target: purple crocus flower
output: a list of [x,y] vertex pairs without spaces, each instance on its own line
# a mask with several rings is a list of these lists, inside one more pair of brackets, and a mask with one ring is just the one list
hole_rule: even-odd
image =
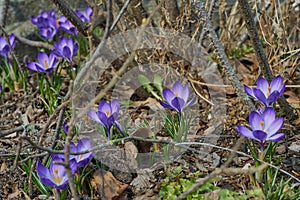
[[[37,164],[36,170],[43,183],[47,185],[55,188],[59,190],[63,190],[67,188],[68,186],[68,178],[65,169],[66,168],[62,165],[55,164],[55,162],[64,162],[64,160],[61,156],[52,155],[52,159],[50,163],[49,169],[38,161]],[[70,165],[72,172],[74,175],[77,169],[77,164],[75,159],[71,159],[73,160],[70,160]]]
[[56,57],[52,52],[48,58],[48,56],[47,54],[43,52],[39,52],[38,55],[38,62],[31,62],[27,63],[28,68],[34,71],[40,72],[49,73],[53,72],[54,69],[56,64]]
[[39,31],[41,36],[47,39],[52,39],[56,34],[58,30],[58,23],[56,19],[55,12],[56,11],[52,10],[48,13],[44,11],[42,12],[41,13],[41,14],[37,16],[32,16],[30,21],[41,29]]
[[48,27],[44,27],[40,28],[39,32],[41,36],[45,38],[46,39],[50,39],[48,40],[54,39],[52,38],[56,35],[57,31],[57,27],[54,25],[49,25]]
[[283,93],[285,89],[285,83],[283,83],[282,78],[279,74],[278,76],[273,79],[270,84],[270,86],[267,80],[261,77],[257,79],[257,87],[253,89],[245,85],[244,84],[244,88],[247,94],[262,103],[267,107],[272,106],[272,105]]
[[[4,37],[0,37],[0,55],[1,55],[7,59],[8,59],[8,56],[10,52],[10,49],[8,44]],[[11,34],[9,38],[9,42],[12,48],[14,48],[16,44],[15,39],[15,35],[13,34]]]
[[93,11],[91,7],[87,6],[85,12],[83,12],[79,10],[76,9],[75,11],[78,17],[84,22],[85,22],[89,23],[91,20],[93,13]]
[[111,129],[114,124],[116,125],[119,130],[123,133],[122,127],[121,126],[117,120],[120,108],[120,104],[119,104],[118,100],[114,100],[109,103],[104,100],[100,101],[97,112],[94,110],[89,110],[87,114],[88,114],[89,117],[98,123],[105,127],[108,133],[108,136],[110,136]]
[[76,35],[78,32],[76,28],[65,16],[61,16],[57,21],[57,22],[59,25],[59,29],[63,30],[64,31],[73,35]]
[[49,25],[49,21],[54,21],[54,22],[56,21],[55,10],[50,10],[52,11],[48,11],[50,12],[48,13],[44,11],[41,12],[40,15],[36,16],[32,16],[31,19],[31,21],[32,23],[40,28],[44,27],[48,27]]
[[77,53],[78,49],[78,43],[76,42],[74,43],[72,38],[65,38],[61,36],[58,41],[54,43],[54,48],[53,53],[60,57],[65,58],[72,66],[72,57]]
[[[84,138],[80,140],[76,146],[72,141],[70,144],[70,152],[79,152],[84,151],[91,148],[92,146],[90,140],[86,138]],[[71,159],[75,158],[75,159],[77,163],[77,167],[82,167],[86,165],[92,158],[93,156],[93,152],[91,152],[87,153],[78,155],[71,155]]]
[[273,142],[277,142],[284,138],[284,133],[277,133],[281,128],[283,126],[284,120],[283,118],[276,118],[276,114],[273,108],[272,107],[268,107],[260,113],[259,111],[253,111],[251,112],[249,117],[249,121],[252,131],[247,128],[244,126],[237,126],[236,129],[238,133],[248,138],[262,142],[261,143],[261,149],[263,149],[263,147],[264,143],[268,140]]
[[166,101],[166,102],[160,100],[160,102],[163,107],[176,110],[178,113],[182,113],[183,109],[191,105],[195,102],[196,98],[196,96],[194,96],[189,102],[188,100],[190,92],[189,89],[188,85],[183,86],[179,81],[176,81],[173,86],[171,90],[167,88],[163,89],[163,96]]

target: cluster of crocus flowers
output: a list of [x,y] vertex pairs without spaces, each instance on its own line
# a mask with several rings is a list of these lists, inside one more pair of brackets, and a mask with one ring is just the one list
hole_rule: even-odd
[[[8,43],[5,38],[0,36],[0,55],[4,57],[7,61],[9,56],[10,52],[10,48]],[[12,48],[15,48],[16,43],[15,39],[15,35],[13,34],[11,34],[8,40],[9,40],[9,42]]]
[[49,56],[45,53],[43,52],[39,52],[38,55],[38,62],[28,62],[27,65],[28,68],[34,71],[46,73],[50,73],[53,72],[57,62],[57,57],[61,57],[67,60],[70,64],[72,67],[72,60],[73,56],[77,53],[78,49],[78,44],[77,42],[73,42],[73,38],[66,38],[61,36],[58,41],[54,43],[54,45],[55,49],[51,52]]
[[120,109],[120,105],[117,99],[113,100],[109,103],[107,101],[103,100],[101,100],[98,106],[98,110],[96,111],[92,109],[87,112],[89,113],[87,113],[90,118],[99,124],[105,127],[105,128],[107,132],[108,138],[110,138],[110,134],[112,133],[112,129],[113,125],[117,125],[116,126],[122,134],[123,132],[122,128],[120,124],[117,120]]
[[[40,35],[46,39],[52,39],[56,35],[59,30],[61,30],[70,34],[75,35],[78,33],[75,26],[64,16],[60,16],[59,18],[56,18],[56,14],[54,10],[52,10],[47,13],[47,12],[43,11],[37,16],[32,16],[31,18],[31,22],[39,28],[39,31]],[[79,18],[84,22],[90,22],[92,14],[92,9],[88,6],[85,11],[86,12],[82,12],[79,10],[75,11]]]
[[272,80],[270,85],[267,80],[261,77],[257,81],[257,87],[253,88],[253,89],[245,85],[244,86],[246,93],[253,98],[257,100],[265,106],[264,108],[259,108],[258,111],[255,110],[250,113],[249,118],[249,122],[252,130],[250,130],[244,126],[237,126],[236,129],[238,133],[248,138],[255,140],[260,141],[260,146],[261,152],[264,148],[265,141],[278,142],[284,138],[284,133],[278,133],[282,126],[283,126],[284,120],[283,118],[276,118],[276,112],[272,106],[275,101],[284,93],[285,85],[282,80],[282,77],[279,75]]
[[58,30],[57,20],[56,19],[55,12],[56,11],[52,10],[48,13],[44,11],[41,12],[40,15],[31,17],[31,22],[39,28],[39,31],[40,35],[46,39],[52,39],[56,34]]
[[190,93],[188,85],[183,86],[179,81],[176,81],[172,87],[172,89],[171,90],[167,88],[163,89],[163,96],[166,102],[160,100],[160,104],[164,107],[170,109],[176,110],[178,113],[182,113],[184,109],[190,106],[195,103],[196,99],[196,96],[194,96],[189,102],[188,100]]
[[264,78],[260,77],[257,81],[257,86],[253,89],[245,85],[244,84],[244,88],[247,94],[253,98],[257,100],[263,104],[267,107],[270,107],[283,93],[285,89],[285,83],[283,83],[282,78],[279,74],[278,76],[273,79],[269,85],[268,81]]
[[[68,178],[64,166],[57,163],[60,162],[60,163],[64,162],[64,154],[53,154],[51,155],[52,159],[50,163],[49,168],[42,164],[38,161],[36,169],[39,176],[44,184],[55,188],[58,190],[63,190],[67,188],[68,186]],[[89,163],[92,158],[93,154],[93,152],[88,152],[88,153],[76,155],[70,155],[70,166],[72,173],[73,177],[79,167],[82,167]],[[89,139],[84,138],[79,141],[77,145],[75,145],[72,141],[70,144],[70,152],[72,153],[85,151],[91,148],[92,147]]]

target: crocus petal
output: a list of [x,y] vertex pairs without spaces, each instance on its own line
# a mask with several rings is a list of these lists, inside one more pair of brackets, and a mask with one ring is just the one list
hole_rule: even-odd
[[34,62],[29,62],[28,64],[27,62],[27,66],[30,70],[37,71],[38,71],[36,65],[36,63]]
[[71,51],[69,47],[65,46],[64,48],[63,46],[62,54],[64,58],[69,58],[69,60],[72,56]]
[[177,97],[173,99],[171,103],[171,105],[176,111],[181,113],[183,111],[185,104],[184,100],[178,97]]
[[253,92],[253,89],[249,87],[246,85],[244,85],[244,89],[247,94],[253,98],[255,98],[256,100],[256,98]]
[[254,87],[253,92],[257,100],[266,105],[267,103],[266,95],[260,90],[256,88],[255,89]]
[[284,121],[284,119],[283,118],[279,118],[273,121],[273,122],[270,126],[266,131],[270,136],[276,133],[282,128]]
[[124,133],[124,132],[121,125],[118,121],[116,121],[114,122],[116,126],[123,135]]
[[271,107],[269,107],[265,109],[262,115],[262,117],[264,120],[264,128],[267,129],[268,129],[273,122],[276,118],[276,114],[273,108]]
[[285,82],[279,90],[280,96],[284,93],[285,87],[286,85]]
[[172,91],[175,95],[177,92],[177,95],[175,96],[182,98],[184,101],[186,103],[188,99],[189,95],[189,90],[188,85],[183,86],[179,81],[176,81],[173,86],[172,89]]
[[184,100],[185,102],[186,103],[187,103],[190,93],[188,85],[185,85],[182,90],[181,93],[180,91],[178,96]]
[[263,131],[259,130],[255,130],[254,132],[253,130],[253,135],[256,139],[264,142],[267,138],[267,133]]
[[118,100],[114,99],[116,100],[112,100],[110,104],[111,108],[111,112],[114,113],[119,113],[120,108],[120,104],[119,104]]
[[267,99],[267,105],[270,106],[279,98],[280,94],[278,91],[274,91],[274,93],[273,91]]
[[186,103],[185,107],[188,107],[194,104],[196,100],[196,96],[195,96],[187,103]]
[[100,123],[103,125],[108,129],[110,128],[110,125],[106,114],[102,112],[97,111],[99,112],[97,113],[99,120],[100,118]]
[[271,81],[270,85],[271,89],[271,93],[276,90],[282,89],[281,88],[283,84],[282,79],[283,78],[279,75],[277,76]]
[[255,138],[254,136],[252,132],[253,131],[251,131],[247,128],[243,126],[236,126],[236,131],[243,136],[251,139],[257,140],[256,136]]
[[37,173],[41,179],[43,183],[49,186],[53,187],[57,186],[56,185],[53,181],[50,173],[48,168],[41,164],[39,160],[38,160],[36,169],[37,171]]
[[256,88],[260,90],[266,95],[268,92],[269,83],[268,82],[265,78],[259,77],[257,81],[257,86]]
[[76,41],[74,44],[72,55],[73,53],[73,56],[77,53],[78,49],[78,43]]
[[45,61],[49,64],[49,59],[47,54],[43,52],[39,52],[38,55],[38,60],[41,65],[44,65]]
[[163,96],[167,103],[168,102],[171,106],[171,102],[176,96],[175,95],[170,89],[166,88],[164,89],[163,90]]
[[270,140],[272,142],[277,142],[283,139],[285,135],[283,134],[285,133],[277,133],[279,134],[274,134],[274,135],[268,138],[268,140]]
[[95,110],[89,110],[87,114],[90,118],[100,124],[102,124],[102,123],[99,118]]
[[168,103],[162,102],[164,101],[159,100],[160,104],[164,107],[169,109],[173,109],[172,106],[171,107]]
[[[109,117],[112,113],[111,107],[105,100],[101,100],[98,107],[98,111],[103,113],[110,114],[108,115]],[[108,112],[110,113],[107,113]]]
[[9,41],[13,49],[14,48],[15,48],[16,43],[15,40],[15,35],[12,33],[9,38]]
[[263,126],[262,128],[261,121],[262,123],[263,119],[257,111],[251,111],[250,115],[249,116],[249,122],[252,129],[253,130],[262,130]]

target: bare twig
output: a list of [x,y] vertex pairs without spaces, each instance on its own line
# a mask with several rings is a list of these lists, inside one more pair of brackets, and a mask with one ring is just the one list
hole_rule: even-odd
[[110,32],[112,31],[120,19],[124,14],[131,0],[127,0],[124,4],[120,11],[118,15],[112,24],[110,28]]
[[254,109],[254,105],[250,99],[246,94],[242,85],[238,78],[234,69],[230,63],[227,57],[224,49],[221,44],[215,31],[212,25],[207,13],[205,9],[201,4],[200,2],[198,7],[202,16],[201,16],[203,21],[205,22],[205,26],[207,30],[210,34],[211,39],[216,52],[218,58],[220,62],[224,68],[227,75],[236,93],[243,99],[247,106],[251,108],[252,109]]
[[16,38],[21,42],[27,45],[34,47],[36,47],[48,49],[50,50],[53,49],[53,45],[43,42],[37,41],[33,41],[28,39],[15,34]]
[[177,200],[181,200],[186,198],[187,196],[188,195],[197,189],[208,181],[214,178],[219,175],[223,174],[229,176],[240,174],[251,174],[263,171],[268,165],[267,164],[263,164],[258,167],[251,167],[247,169],[241,168],[221,168],[215,169],[212,173],[205,177],[200,179],[197,179],[195,184],[186,191],[181,194],[177,197]]
[[0,138],[3,137],[4,137],[11,134],[15,132],[21,131],[27,129],[29,127],[39,126],[40,128],[41,124],[31,124],[33,125],[27,124],[29,125],[24,125],[20,126],[7,130],[0,132]]

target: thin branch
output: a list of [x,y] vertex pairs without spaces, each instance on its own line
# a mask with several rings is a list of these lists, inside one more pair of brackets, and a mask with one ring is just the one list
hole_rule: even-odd
[[246,94],[239,79],[238,78],[234,69],[230,63],[227,57],[224,49],[220,42],[216,33],[212,25],[207,13],[205,9],[199,2],[198,6],[202,19],[205,23],[206,30],[210,33],[210,37],[216,52],[217,56],[229,79],[236,93],[243,99],[246,104],[250,109],[254,109],[255,108],[253,103],[250,99]]
[[251,167],[247,169],[241,168],[221,168],[215,169],[212,173],[205,177],[200,179],[197,179],[195,184],[190,188],[186,191],[179,195],[176,200],[181,200],[186,199],[187,196],[198,189],[207,182],[212,179],[219,175],[223,174],[229,176],[231,176],[241,174],[252,174],[254,173],[263,171],[268,165],[267,164],[263,164],[258,167]]
[[127,0],[121,9],[118,15],[112,24],[110,28],[110,32],[112,31],[120,19],[124,14],[127,9],[128,6],[131,0]]
[[13,133],[16,132],[28,129],[29,127],[33,127],[37,126],[39,127],[42,125],[40,124],[27,124],[29,125],[24,125],[13,128],[8,130],[3,130],[5,131],[0,132],[0,138],[3,137],[4,137]]
[[37,41],[33,41],[28,39],[15,34],[16,38],[21,42],[27,45],[34,47],[43,48],[51,50],[54,48],[53,45],[43,42]]

